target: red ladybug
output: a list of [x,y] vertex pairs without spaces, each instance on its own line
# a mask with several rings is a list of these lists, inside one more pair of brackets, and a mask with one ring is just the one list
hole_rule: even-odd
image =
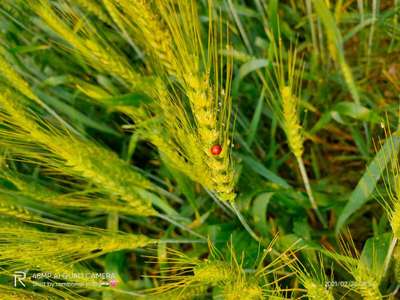
[[212,155],[218,156],[216,155],[219,155],[222,151],[222,149],[221,145],[213,145],[210,150]]

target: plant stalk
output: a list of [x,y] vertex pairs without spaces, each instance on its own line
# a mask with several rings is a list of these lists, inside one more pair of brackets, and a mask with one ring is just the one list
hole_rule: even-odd
[[[108,214],[107,219],[107,229],[112,232],[118,232],[119,228],[119,216],[117,212],[112,212]],[[102,295],[102,300],[112,300],[113,298],[113,294],[109,291],[104,291]],[[105,270],[108,274],[113,272],[113,270],[108,268],[110,267],[106,263],[106,266]],[[108,253],[107,256],[108,259],[112,259],[116,254],[117,253]]]
[[296,156],[299,167],[301,175],[303,179],[304,184],[309,200],[314,211],[317,217],[325,229],[328,227],[326,222],[319,210],[312,193],[311,187],[310,185],[308,176],[306,171],[302,157],[297,157]]
[[383,276],[386,273],[390,263],[393,253],[394,250],[397,243],[397,237],[393,236],[391,243],[389,247],[388,252],[385,258],[383,268]]
[[245,229],[250,235],[252,238],[261,244],[263,244],[262,239],[259,237],[257,235],[250,227],[240,212],[237,208],[235,204],[236,203],[231,203],[231,205],[239,220]]

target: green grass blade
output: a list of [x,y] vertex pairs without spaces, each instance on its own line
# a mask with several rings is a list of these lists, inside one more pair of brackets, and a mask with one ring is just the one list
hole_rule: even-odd
[[355,188],[351,194],[348,202],[342,211],[338,218],[335,230],[338,234],[347,222],[351,215],[359,209],[369,200],[371,195],[374,190],[377,183],[381,177],[383,170],[386,166],[392,157],[398,153],[400,146],[400,138],[397,136],[392,136],[387,139],[382,147],[369,165]]

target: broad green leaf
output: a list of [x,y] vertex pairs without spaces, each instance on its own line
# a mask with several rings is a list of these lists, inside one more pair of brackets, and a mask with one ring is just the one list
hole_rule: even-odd
[[[230,240],[232,243],[232,247],[235,255],[240,257],[243,268],[254,268],[260,251],[260,247],[259,243],[254,240],[246,231],[242,230],[234,230],[231,234]],[[229,248],[225,248],[224,253],[230,254]],[[228,261],[231,259],[229,256]]]
[[270,192],[266,192],[257,196],[254,201],[252,207],[252,213],[255,226],[262,235],[263,236],[268,236],[269,231],[269,227],[266,220],[266,217],[268,205],[273,195],[274,194]]
[[309,132],[311,133],[309,134],[316,134],[319,130],[323,129],[326,125],[330,123],[332,118],[331,113],[331,111],[330,111],[323,113],[320,118]]
[[334,111],[338,112],[340,115],[364,121],[367,121],[376,123],[380,121],[380,116],[371,110],[359,104],[352,102],[341,102],[334,106]]
[[270,0],[268,6],[268,11],[267,11],[269,19],[269,24],[271,28],[274,38],[275,41],[278,41],[280,32],[279,23],[279,8],[278,10],[279,1],[277,0]]
[[290,185],[282,178],[271,171],[265,167],[259,162],[251,157],[246,155],[240,155],[240,158],[242,158],[245,164],[252,169],[252,170],[260,175],[266,179],[271,181],[272,182],[277,184],[284,188],[290,188]]
[[269,61],[266,59],[254,59],[242,65],[239,70],[237,77],[239,81],[249,74],[254,71],[265,67],[269,65]]
[[51,47],[48,45],[31,45],[27,46],[18,46],[11,49],[10,50],[11,53],[16,54],[25,54],[27,53],[40,51],[49,49]]
[[142,189],[140,189],[139,191],[138,189],[138,194],[145,199],[146,199],[150,200],[152,204],[156,207],[160,209],[168,215],[174,217],[179,216],[178,212],[171,206],[169,204],[167,201],[161,198],[154,194]]
[[247,144],[248,144],[250,148],[251,146],[254,141],[259,124],[263,107],[264,99],[264,90],[263,90],[258,100],[257,106],[254,112],[251,122],[247,139]]
[[270,64],[269,60],[265,59],[254,59],[246,63],[241,66],[238,73],[234,79],[232,85],[232,95],[235,96],[237,95],[240,83],[243,79],[245,77],[252,72],[263,68],[269,65]]
[[84,125],[88,127],[96,129],[100,131],[114,135],[119,136],[120,134],[108,126],[92,119],[83,113],[79,111],[72,106],[60,100],[38,90],[36,92],[40,97],[42,99],[52,107],[54,107],[58,112],[62,112],[70,118],[76,121],[80,122]]
[[392,234],[390,233],[386,233],[378,236],[373,237],[367,240],[365,244],[360,257],[360,261],[364,263],[373,273],[379,276],[383,275],[384,269],[384,264],[387,253],[391,242]]
[[400,137],[394,135],[391,137],[387,138],[384,144],[375,157],[369,165],[350,196],[349,200],[339,216],[336,226],[336,233],[339,233],[341,229],[346,223],[351,215],[365,204],[369,199],[384,169],[392,157],[398,153],[400,144]]
[[327,34],[328,43],[332,52],[335,46],[335,53],[331,53],[332,57],[340,67],[347,86],[350,92],[355,103],[360,104],[360,98],[358,90],[351,70],[349,66],[346,61],[345,56],[343,45],[343,41],[341,33],[332,14],[329,9],[326,2],[323,0],[311,0],[314,6],[318,16],[321,20]]
[[362,155],[367,158],[369,157],[369,153],[368,148],[369,148],[365,143],[363,138],[362,135],[358,129],[352,126],[349,126],[350,128],[351,133],[355,143],[357,146],[357,147]]
[[147,104],[151,103],[153,101],[152,98],[145,94],[140,92],[133,92],[128,94],[127,94],[108,98],[103,100],[106,104],[107,105],[112,107],[115,106],[126,106],[139,107],[140,105]]
[[68,75],[62,75],[58,76],[53,76],[49,77],[42,81],[40,85],[43,86],[50,86],[54,87],[55,86],[67,84],[74,81],[74,79],[72,76]]
[[126,160],[129,161],[133,155],[136,149],[137,144],[140,138],[140,134],[139,134],[136,132],[134,132],[130,137],[128,147],[126,156]]

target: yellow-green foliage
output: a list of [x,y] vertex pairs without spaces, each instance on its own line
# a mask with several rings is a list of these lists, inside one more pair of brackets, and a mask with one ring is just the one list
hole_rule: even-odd
[[[111,195],[119,196],[124,200],[135,210],[135,214],[142,215],[155,215],[156,213],[149,200],[140,196],[140,190],[151,189],[151,183],[141,175],[133,170],[127,163],[118,158],[116,154],[87,140],[83,140],[68,133],[54,128],[47,124],[40,124],[35,117],[26,111],[21,99],[15,96],[11,91],[3,90],[0,96],[1,111],[0,120],[8,123],[8,129],[0,131],[1,143],[20,155],[40,162],[46,166],[64,174],[68,173],[74,176],[82,177],[91,182]],[[31,144],[40,146],[49,153],[32,150]],[[19,151],[13,147],[20,147]]]
[[346,61],[344,53],[343,39],[340,32],[338,28],[335,20],[326,2],[322,0],[312,0],[316,11],[318,15],[321,19],[322,24],[324,25],[328,42],[328,49],[331,55],[331,57],[340,67],[344,77],[346,83],[354,100],[357,104],[360,103],[360,96],[358,91],[356,85],[352,72],[349,66]]
[[110,23],[110,20],[107,15],[102,8],[96,1],[92,0],[74,0],[74,2],[78,4],[81,8],[97,17],[102,21],[106,23]]
[[15,197],[6,194],[0,193],[0,212],[2,216],[6,216],[13,217],[24,220],[31,220],[40,219],[39,215],[33,213],[29,211],[24,207],[17,204],[19,200]]
[[[233,200],[235,196],[233,190],[233,173],[230,155],[230,125],[231,103],[229,92],[230,91],[231,61],[222,62],[217,55],[218,50],[225,49],[225,45],[219,44],[218,39],[217,25],[210,21],[209,34],[208,53],[203,53],[203,48],[198,20],[197,7],[194,1],[179,2],[175,11],[174,1],[156,1],[157,8],[167,25],[170,33],[173,51],[170,55],[174,65],[178,66],[177,70],[168,75],[175,75],[184,90],[189,101],[192,113],[195,119],[195,128],[188,132],[193,138],[185,138],[184,132],[180,132],[179,127],[175,125],[171,132],[177,131],[177,145],[187,144],[183,152],[194,164],[193,169],[200,181],[208,188],[217,192],[222,200]],[[220,155],[213,156],[210,151],[212,146],[218,144],[223,149]],[[219,68],[224,62],[226,69],[226,78],[222,81]],[[176,95],[174,95],[167,106],[177,107]],[[210,20],[212,20],[212,2],[209,2]],[[173,123],[184,121],[180,118]],[[175,120],[166,120],[170,122]]]
[[389,201],[387,201],[386,207],[389,214],[389,219],[392,229],[394,236],[399,239],[400,237],[400,179],[399,166],[397,158],[393,158],[391,167],[391,171],[393,178],[391,179],[395,182],[391,185],[390,182],[388,186],[392,186],[392,188],[389,192]]
[[[159,125],[153,123],[151,128],[145,128],[151,112],[147,113],[135,111],[124,106],[119,109],[133,117],[142,130],[146,129],[144,136],[156,146],[165,157],[165,161],[217,194],[221,200],[231,200],[235,199],[234,186],[234,176],[230,151],[231,141],[230,132],[231,101],[229,93],[232,64],[229,60],[223,62],[217,53],[226,46],[219,42],[220,38],[211,15],[212,5],[210,0],[210,24],[208,50],[205,54],[198,22],[197,6],[195,1],[155,1],[153,5],[145,1],[136,1],[134,6],[129,0],[107,0],[105,5],[117,26],[132,36],[133,40],[137,41],[151,54],[146,59],[160,78],[167,79],[171,76],[176,78],[183,91],[174,88],[168,93],[164,83],[156,79],[146,82],[137,72],[133,71],[125,57],[102,43],[93,27],[87,22],[83,25],[78,23],[79,14],[70,6],[63,4],[62,11],[55,11],[47,0],[37,2],[30,2],[33,9],[54,32],[67,42],[94,67],[104,72],[108,72],[125,80],[130,87],[146,92],[157,101],[158,109],[162,110],[163,119]],[[212,145],[221,145],[222,151],[220,155],[211,155]],[[225,64],[226,78],[222,77],[220,68]],[[189,111],[186,107],[184,98],[188,99],[190,106]],[[73,32],[69,23],[75,25],[77,29]],[[190,121],[190,115],[194,115],[194,123]]]
[[[86,275],[94,272],[77,262],[78,261],[96,257],[109,252],[125,249],[126,250],[131,250],[139,247],[143,247],[155,242],[155,241],[142,235],[115,233],[93,228],[73,226],[72,225],[56,223],[40,223],[43,225],[50,226],[46,229],[56,228],[64,232],[57,232],[41,231],[33,227],[12,220],[0,219],[0,265],[2,268],[6,267],[8,272],[24,270],[34,270],[37,272],[43,272],[52,276],[58,276],[62,273],[64,279],[68,281],[78,282],[82,284],[91,284],[95,281],[99,281],[99,288],[102,279],[89,277]],[[92,289],[96,289],[96,286],[88,285]],[[32,280],[27,278],[28,281]]]
[[[42,290],[34,291],[36,292],[29,291],[25,288],[18,287],[13,289],[11,282],[9,285],[5,284],[0,284],[0,299],[9,300],[52,300],[60,298],[61,299],[76,300],[80,300],[80,299],[84,300],[89,298],[81,296],[76,293],[71,293],[71,291],[67,291],[65,292],[54,288],[49,286],[42,287]],[[24,280],[26,282],[30,282],[29,277]]]
[[[228,299],[251,300],[265,299],[265,297],[271,297],[271,299],[278,299],[281,294],[278,284],[280,276],[274,273],[285,268],[291,260],[284,260],[285,253],[275,256],[269,263],[265,265],[261,263],[251,272],[247,272],[243,267],[232,247],[230,246],[231,255],[229,261],[218,252],[210,242],[210,258],[202,260],[187,256],[180,252],[171,250],[172,256],[168,258],[169,267],[162,269],[163,274],[168,274],[159,277],[166,283],[152,290],[156,294],[164,294],[172,292],[176,293],[182,290],[200,287],[211,288],[217,299]],[[269,249],[271,249],[276,239],[272,239]],[[265,258],[271,251],[266,251],[263,256]],[[268,276],[272,274],[273,279],[269,281]]]
[[311,206],[322,225],[327,228],[326,221],[318,209],[318,206],[314,198],[302,157],[304,149],[303,148],[304,141],[303,130],[299,117],[299,107],[301,86],[301,82],[303,73],[304,65],[303,61],[298,59],[297,48],[290,48],[287,54],[288,56],[286,65],[283,61],[283,53],[284,49],[280,38],[277,42],[270,32],[271,39],[273,42],[273,52],[275,63],[272,68],[272,72],[267,73],[270,78],[270,82],[266,87],[269,94],[269,101],[277,118],[280,122],[282,127],[285,131],[290,150],[295,155]]
[[161,17],[153,10],[151,2],[142,0],[135,1],[135,5],[132,5],[132,2],[128,0],[109,0],[109,2],[114,2],[121,10],[120,16],[124,15],[124,25],[129,28],[133,37],[140,45],[142,48],[147,50],[154,60],[154,63],[160,62],[158,66],[165,68],[167,73],[171,75],[177,75],[179,71],[177,60],[172,47],[172,37],[168,30],[167,26],[163,24]]
[[308,268],[302,264],[298,258],[293,254],[293,260],[289,263],[289,267],[295,272],[296,277],[305,288],[308,299],[319,300],[334,300],[333,294],[331,288],[326,286],[328,279],[325,272],[322,256],[318,256],[317,264],[310,262],[310,267]]
[[0,295],[1,299],[14,300],[45,300],[49,299],[49,298],[43,295],[36,293],[25,291],[21,289],[14,289],[7,285],[0,285]]
[[391,207],[390,223],[394,234],[396,238],[400,238],[400,202],[399,200],[400,198],[396,198],[396,200],[393,204],[392,209]]
[[154,294],[148,295],[144,295],[141,298],[148,300],[152,300],[156,298],[162,300],[168,300],[172,299],[183,300],[188,300],[197,299],[197,297],[201,297],[207,294],[207,288],[209,287],[202,285],[198,285],[200,286],[186,286],[182,288],[178,288],[155,295]]
[[[137,212],[134,207],[127,206],[122,202],[113,201],[100,194],[96,194],[96,189],[90,189],[77,192],[69,192],[63,193],[51,189],[39,182],[33,179],[13,171],[5,170],[4,172],[0,172],[0,178],[8,179],[18,190],[14,190],[0,186],[0,190],[4,191],[10,197],[14,198],[13,210],[9,211],[9,214],[18,214],[20,218],[28,218],[32,219],[36,216],[22,207],[14,206],[20,196],[32,198],[40,202],[47,203],[55,207],[75,209],[86,209],[96,212],[117,212],[122,214],[135,215]],[[1,200],[2,209],[4,209],[6,214],[7,208],[11,208],[5,201],[5,194]]]
[[40,102],[39,98],[35,95],[29,85],[15,70],[12,66],[7,60],[6,55],[6,51],[1,45],[0,47],[0,68],[2,71],[0,75],[3,76],[6,80],[10,82],[10,84],[22,94],[26,96],[28,98],[37,102]]
[[250,280],[244,276],[240,276],[233,281],[229,282],[225,286],[223,290],[223,298],[226,300],[259,300],[264,299],[263,294],[263,290],[261,286],[255,281]]
[[[297,299],[331,300],[352,298],[374,300],[393,297],[400,284],[400,179],[397,145],[392,148],[391,157],[371,156],[369,139],[378,132],[381,113],[388,108],[388,119],[398,121],[395,112],[399,72],[397,64],[382,55],[394,56],[399,52],[398,6],[379,2],[308,0],[303,1],[165,0],[0,0],[0,299],[182,299],[248,300]],[[65,286],[43,287],[31,274],[37,272],[60,274],[112,274],[114,280],[69,276]],[[352,221],[352,232],[357,234],[357,246],[335,242],[333,227]],[[383,200],[389,222],[385,222],[371,199],[385,171]],[[27,273],[27,289],[12,289],[13,275],[22,270]],[[351,287],[335,286],[330,280],[351,282]],[[367,78],[358,80],[352,74],[362,74],[365,60]],[[150,252],[159,255],[150,262],[142,259]],[[361,228],[366,217],[380,220]],[[357,47],[367,54],[366,58],[352,54]],[[52,278],[48,282],[63,283],[63,278]],[[376,163],[384,160],[384,168],[377,170]],[[300,175],[305,189],[295,184]],[[355,168],[341,176],[346,166]],[[293,162],[298,164],[299,175],[294,171]],[[340,88],[345,83],[351,95]],[[275,247],[278,232],[283,236]],[[389,223],[393,233],[384,232]],[[371,249],[370,241],[381,244]],[[313,183],[307,175],[312,168]],[[311,186],[318,192],[315,201]],[[384,53],[377,45],[387,45]],[[344,253],[335,252],[339,244]],[[387,78],[394,86],[387,88]],[[307,193],[312,212],[303,191]],[[360,170],[367,164],[367,173]]]
[[137,84],[140,80],[140,76],[134,71],[132,69],[126,59],[109,46],[102,44],[97,35],[94,28],[87,24],[78,32],[76,32],[68,25],[68,21],[73,23],[78,22],[79,16],[74,15],[73,11],[61,12],[58,13],[65,14],[61,18],[53,9],[48,0],[41,0],[37,1],[30,1],[30,4],[35,12],[42,18],[51,29],[72,46],[74,50],[84,57],[92,66],[102,71],[110,73],[123,79],[131,85]]
[[383,299],[379,289],[379,280],[365,265],[360,261],[358,266],[351,272],[357,284],[357,289],[361,296],[366,300],[378,300]]
[[[166,278],[168,279],[168,283],[155,289],[155,293],[163,293],[173,291],[177,293],[187,288],[192,289],[190,288],[196,287],[223,286],[235,280],[237,272],[230,264],[224,261],[214,260],[208,260],[204,261],[193,259],[182,255],[177,261],[179,265],[170,270],[173,271],[178,271],[177,275],[168,275]],[[194,275],[187,275],[185,274],[191,271]]]
[[311,279],[307,280],[306,279],[303,283],[305,288],[307,291],[307,295],[308,299],[319,300],[317,299],[326,300],[334,300],[334,298],[332,294],[325,287],[319,283],[317,283]]
[[[226,46],[219,42],[219,34],[210,14],[209,40],[207,53],[204,52],[198,21],[197,6],[195,1],[156,1],[152,3],[144,1],[135,1],[135,5],[126,0],[106,1],[106,5],[117,26],[127,31],[148,53],[146,60],[158,76],[168,82],[171,76],[175,78],[180,86],[181,91],[174,87],[168,93],[164,83],[156,79],[150,84],[143,84],[147,93],[157,101],[158,108],[162,111],[163,119],[148,125],[149,112],[144,119],[127,106],[119,107],[119,110],[133,117],[144,132],[143,137],[151,141],[160,151],[167,162],[218,195],[221,200],[231,200],[235,199],[234,186],[234,176],[230,151],[231,142],[230,131],[231,100],[229,93],[232,68],[230,60],[222,61],[217,53]],[[215,145],[221,145],[222,151],[220,155],[211,155],[211,148]],[[220,67],[225,64],[226,77],[222,78]],[[185,97],[190,103],[189,109],[185,107]],[[190,115],[194,116],[194,122],[190,121]],[[59,30],[61,36],[68,35]],[[210,1],[210,13],[213,6]],[[70,44],[74,44],[72,36]]]
[[207,284],[220,284],[224,282],[230,282],[234,277],[234,271],[228,263],[219,261],[206,261],[199,264],[195,266],[193,270],[194,274],[190,279],[194,282],[199,282]]
[[186,289],[189,291],[201,289],[205,290],[209,287],[223,287],[231,282],[235,281],[241,270],[233,265],[223,260],[211,259],[202,260],[186,256],[183,253],[171,250],[171,254],[174,255],[167,260],[174,265],[161,271],[169,275],[162,276],[165,280],[165,284],[155,288],[152,292],[155,294],[174,294],[183,293]]
[[333,258],[354,278],[354,282],[352,288],[362,296],[365,300],[378,300],[383,298],[379,288],[380,283],[382,279],[382,272],[378,269],[378,265],[376,261],[376,256],[368,265],[361,257],[350,234],[348,243],[341,236],[339,243],[344,255],[342,256],[335,253],[332,254]]
[[134,249],[146,246],[155,242],[155,241],[143,235],[139,235],[119,233],[113,233],[105,230],[95,229],[88,229],[83,227],[71,226],[66,224],[57,226],[70,231],[62,233],[40,231],[33,228],[25,227],[16,227],[7,222],[1,222],[0,234],[1,256],[1,262],[28,263],[32,266],[39,264],[45,264],[45,268],[53,264],[53,268],[59,269],[54,264],[56,262],[60,264],[61,268],[63,263],[67,266],[77,260],[92,258],[110,252],[125,249]]

